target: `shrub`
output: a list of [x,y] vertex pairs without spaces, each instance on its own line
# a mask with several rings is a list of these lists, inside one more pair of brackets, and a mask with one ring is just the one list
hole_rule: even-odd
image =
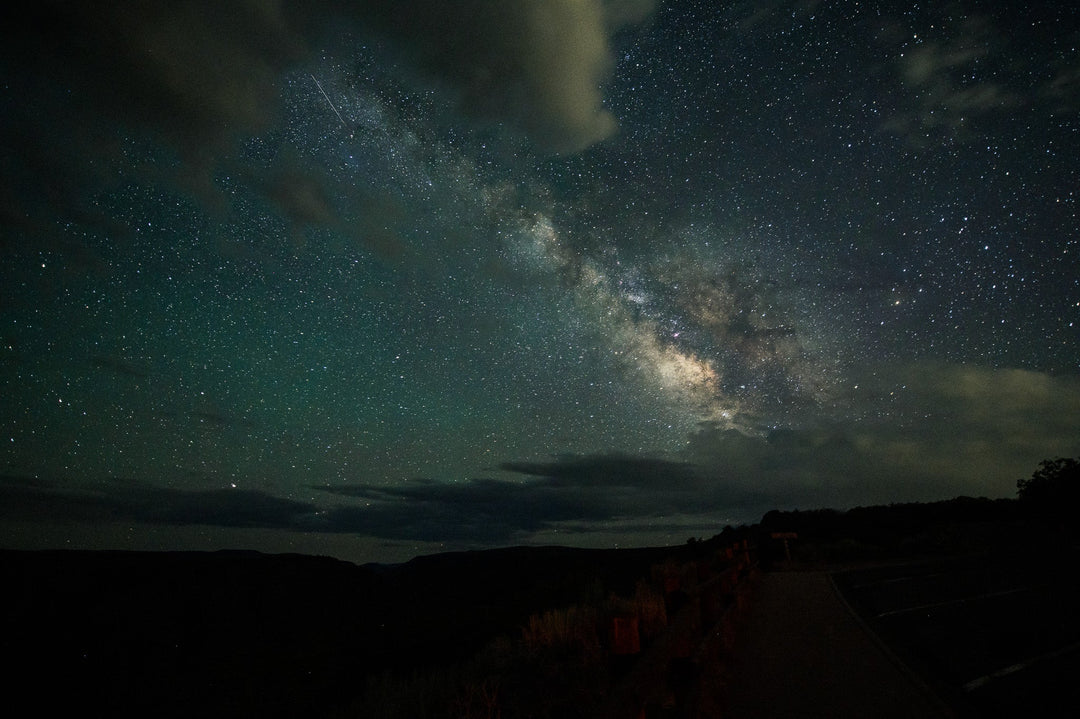
[[526,646],[531,649],[579,649],[588,652],[598,651],[600,646],[597,628],[598,622],[597,612],[589,607],[573,606],[568,608],[549,610],[540,615],[532,615],[522,632],[522,638]]

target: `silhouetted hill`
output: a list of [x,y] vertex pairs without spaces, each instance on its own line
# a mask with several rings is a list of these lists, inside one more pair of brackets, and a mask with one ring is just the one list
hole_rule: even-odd
[[605,596],[608,592],[632,593],[637,579],[648,576],[650,567],[670,559],[684,561],[707,553],[713,544],[703,542],[698,545],[629,549],[583,549],[560,547],[520,547],[424,556],[392,568],[385,575],[391,593],[409,606],[408,615],[432,628],[433,636],[446,634],[440,627],[457,624],[461,628],[452,639],[479,647],[488,637],[520,626],[532,614],[548,608],[573,604],[588,596]]
[[328,558],[236,552],[189,553],[57,552],[1,552],[0,563],[7,588],[2,599],[5,653],[18,658],[17,674],[6,683],[18,692],[29,687],[49,686],[49,693],[28,698],[42,711],[78,707],[83,715],[158,716],[196,715],[211,707],[223,714],[253,712],[288,715],[333,699],[387,642],[370,619],[385,600],[373,571]]
[[782,542],[773,535],[798,534],[798,539],[790,541],[793,557],[805,561],[881,560],[921,555],[944,555],[987,551],[1019,543],[1036,544],[1051,542],[1054,528],[1048,526],[1018,500],[960,497],[945,501],[857,507],[844,511],[825,509],[768,512],[754,528],[762,560],[766,564],[783,556]]
[[337,708],[350,705],[369,677],[388,671],[402,676],[468,660],[498,636],[518,633],[532,615],[616,594],[626,595],[655,565],[703,558],[740,539],[755,538],[763,561],[782,557],[782,544],[772,533],[797,533],[796,559],[824,562],[980,551],[1046,536],[1016,501],[961,498],[944,502],[835,510],[769,512],[755,527],[727,528],[713,539],[667,548],[597,550],[554,547],[523,547],[423,556],[401,565],[357,565],[329,558],[230,551],[208,553],[178,552],[0,551],[2,649],[17,665],[5,678],[10,703],[31,702],[41,714],[71,710],[82,716],[328,716]]
[[390,670],[405,672],[466,659],[495,636],[516,631],[535,612],[580,601],[585,594],[624,591],[666,557],[690,557],[708,545],[653,549],[593,550],[545,547],[450,553],[418,558],[404,564],[359,566],[329,558],[227,551],[210,553],[166,552],[0,551],[0,566],[6,586],[1,603],[5,655],[18,658],[18,667],[5,683],[20,692],[46,681],[58,691],[26,697],[42,710],[78,708],[81,715],[140,716],[224,715],[319,716],[348,701],[369,674]]

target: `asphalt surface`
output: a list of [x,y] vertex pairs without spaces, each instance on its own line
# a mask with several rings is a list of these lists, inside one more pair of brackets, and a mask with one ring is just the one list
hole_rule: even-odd
[[733,719],[780,718],[823,718],[928,719],[953,716],[948,707],[882,646],[839,596],[826,571],[787,571],[764,574],[746,618],[736,636],[727,670],[726,717]]

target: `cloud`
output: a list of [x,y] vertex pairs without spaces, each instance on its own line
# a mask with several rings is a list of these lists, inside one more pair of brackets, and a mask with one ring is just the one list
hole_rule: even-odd
[[[387,260],[398,261],[407,250],[400,232],[376,213],[353,226],[332,193],[346,194],[322,173],[296,162],[267,171],[260,160],[239,151],[240,143],[254,136],[270,137],[280,118],[288,72],[313,59],[317,48],[347,48],[349,43],[378,45],[376,75],[383,81],[393,74],[427,95],[433,84],[449,89],[458,109],[457,123],[498,123],[518,130],[545,152],[576,152],[614,133],[616,122],[603,105],[602,86],[613,66],[609,39],[618,28],[645,18],[653,0],[524,0],[510,3],[493,0],[346,3],[328,0],[304,4],[227,0],[72,3],[46,0],[0,11],[6,90],[0,101],[0,141],[7,149],[0,161],[0,249],[55,250],[93,270],[101,266],[87,249],[94,234],[121,237],[131,229],[100,214],[102,194],[135,183],[192,195],[211,213],[231,210],[237,177],[276,208],[297,238],[310,227],[342,232]],[[220,185],[225,174],[234,182],[228,193]],[[383,207],[383,199],[375,196],[367,205]]]
[[381,34],[424,74],[456,89],[463,112],[486,120],[505,121],[526,131],[540,147],[564,153],[579,150],[614,133],[616,119],[603,107],[601,86],[614,67],[609,38],[622,26],[641,22],[652,10],[654,0],[464,0],[452,3],[436,0],[402,3],[390,0],[361,3],[318,2],[300,11],[286,3],[239,0],[175,3],[164,0],[78,4],[47,0],[4,17],[9,54],[19,58],[33,79],[48,87],[57,85],[74,110],[161,132],[192,158],[208,159],[232,134],[255,133],[269,126],[276,112],[281,72],[305,59],[326,33],[342,35],[351,24]]
[[259,130],[267,125],[275,107],[277,77],[281,70],[304,55],[306,42],[297,17],[288,17],[279,3],[247,2],[164,2],[71,4],[46,0],[20,10],[17,17],[9,17],[7,37],[24,57],[27,66],[47,88],[57,86],[72,98],[73,108],[127,124],[145,124],[169,136],[196,153],[229,133]]
[[672,461],[664,459],[626,455],[596,455],[580,456],[570,455],[548,462],[504,462],[499,469],[544,478],[550,486],[620,488],[660,488],[673,489],[692,485],[695,478],[694,467],[689,463]]
[[944,462],[951,456],[974,464],[989,473],[998,468],[1012,467],[1017,476],[1028,475],[1039,459],[1080,452],[1080,379],[1021,369],[994,369],[970,365],[945,365],[922,363],[906,368],[897,375],[911,392],[908,400],[909,430],[933,446]]
[[[0,141],[9,150],[0,164],[0,200],[5,234],[46,247],[70,241],[72,224],[111,233],[114,228],[95,216],[94,195],[125,181],[167,181],[220,204],[212,177],[239,137],[249,136],[272,126],[278,106],[279,79],[283,70],[304,57],[311,32],[307,23],[286,14],[286,5],[269,2],[170,2],[166,1],[79,3],[44,1],[0,11],[0,40],[4,45],[5,92],[0,107],[5,120],[0,129]],[[155,147],[154,161],[148,161],[147,147]]]
[[67,485],[26,477],[6,475],[0,478],[0,518],[19,521],[98,521],[137,522],[156,525],[203,525],[223,527],[266,528],[293,528],[304,517],[317,511],[313,505],[278,497],[256,490],[230,489],[199,491],[164,488],[137,481],[111,479],[95,484]]
[[328,502],[301,502],[258,491],[236,489],[200,491],[156,487],[142,482],[114,480],[74,485],[15,476],[0,477],[0,518],[7,520],[134,522],[166,526],[197,525],[277,529],[313,533],[362,535],[381,539],[444,541],[481,545],[523,542],[558,531],[605,533],[635,527],[683,527],[757,521],[768,509],[835,507],[945,499],[960,496],[1014,497],[1016,479],[1029,476],[1044,458],[1080,455],[1080,380],[1024,370],[922,362],[880,368],[850,382],[842,416],[821,424],[748,434],[714,423],[701,423],[680,452],[670,456],[623,454],[564,455],[544,461],[505,461],[497,469],[523,479],[480,478],[449,482],[420,479],[387,486],[361,483],[334,487],[311,487],[325,493]]
[[322,531],[347,531],[397,539],[448,539],[492,542],[518,541],[556,528],[593,532],[620,525],[682,527],[732,521],[754,522],[772,508],[837,507],[945,499],[957,496],[1013,496],[1016,479],[1029,475],[1043,457],[1080,455],[1080,383],[1035,372],[930,364],[885,368],[853,391],[851,417],[825,425],[748,434],[713,423],[704,423],[689,437],[685,450],[674,457],[615,454],[561,456],[548,461],[507,461],[499,469],[528,477],[524,482],[485,479],[446,483],[424,480],[393,487],[359,485],[325,491],[365,501],[366,507],[345,507],[319,515]]
[[744,34],[748,34],[765,29],[772,29],[772,25],[781,25],[785,28],[790,28],[793,20],[805,21],[813,18],[815,12],[821,4],[821,0],[799,0],[795,3],[788,0],[741,0],[737,2],[725,4],[722,11],[730,24]]
[[970,14],[962,22],[944,21],[951,35],[947,38],[919,40],[913,48],[900,52],[895,68],[903,89],[898,94],[905,102],[886,120],[885,129],[899,133],[914,145],[924,145],[931,141],[963,139],[987,119],[1018,107],[1023,101],[1021,97],[1008,89],[1002,82],[980,79],[995,76],[987,70],[999,63],[1004,42],[999,31],[988,18]]
[[659,517],[671,506],[692,507],[697,481],[693,466],[660,458],[625,455],[570,455],[543,462],[506,462],[499,469],[528,476],[528,481],[512,481],[483,478],[449,483],[420,479],[394,486],[356,485],[340,487],[312,487],[328,493],[364,502],[322,511],[306,528],[312,531],[357,533],[390,539],[443,540],[500,543],[523,540],[529,536],[559,526],[595,527],[602,523]]
[[1080,110],[1080,61],[1059,59],[1052,78],[1041,89],[1041,94],[1048,99],[1051,105],[1056,111],[1072,113]]
[[459,540],[506,542],[544,528],[555,522],[575,520],[596,521],[615,516],[609,492],[596,489],[557,487],[548,482],[520,483],[488,479],[478,479],[449,483],[420,479],[390,487],[363,485],[330,488],[316,487],[328,493],[365,500],[365,504],[339,507],[320,514],[309,528],[314,531],[360,533],[388,539]]
[[[234,136],[260,132],[270,126],[277,114],[281,73],[306,59],[327,34],[344,35],[351,26],[379,33],[423,74],[455,89],[461,110],[470,116],[509,123],[527,132],[540,147],[564,153],[579,150],[614,133],[616,120],[603,107],[601,86],[613,67],[609,38],[619,27],[645,19],[652,7],[652,0],[523,0],[512,3],[489,0],[343,3],[321,2],[299,10],[287,3],[240,1],[175,3],[161,0],[83,4],[46,0],[2,16],[7,60],[19,68],[9,95],[25,102],[17,114],[24,130],[66,128],[92,134],[115,122],[128,129],[148,129],[162,136],[182,153],[182,159],[202,171]],[[79,118],[72,127],[63,122],[65,114]]]
[[755,437],[705,424],[691,438],[684,458],[698,467],[715,490],[712,502],[727,496],[783,506],[820,507],[943,499],[961,495],[1000,497],[1014,495],[1016,479],[1029,475],[1043,458],[1080,455],[1080,381],[1025,370],[919,363],[880,369],[850,392],[850,418],[811,428],[783,429]]
[[405,3],[374,3],[367,18],[398,44],[408,59],[426,75],[453,89],[463,114],[485,121],[505,122],[525,132],[542,149],[559,153],[577,152],[615,133],[616,119],[603,107],[602,86],[614,67],[609,37],[620,25],[639,22],[650,12],[653,3],[642,1],[603,2],[599,0],[520,0],[510,3],[497,0],[468,0],[452,3],[433,0]]

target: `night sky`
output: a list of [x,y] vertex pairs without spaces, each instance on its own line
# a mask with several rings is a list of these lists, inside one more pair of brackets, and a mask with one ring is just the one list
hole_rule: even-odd
[[1080,10],[1062,4],[566,0],[365,2],[38,2],[0,15],[0,546],[156,549],[246,548],[334,555],[357,561],[393,561],[445,549],[548,543],[599,547],[681,543],[781,508],[845,507],[969,496],[1005,497],[1046,458],[1080,455]]

